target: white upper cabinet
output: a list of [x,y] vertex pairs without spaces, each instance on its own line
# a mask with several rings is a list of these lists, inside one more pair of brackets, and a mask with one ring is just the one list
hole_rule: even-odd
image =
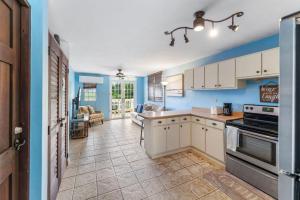
[[219,63],[219,84],[218,86],[222,88],[235,88],[236,86],[236,72],[235,59],[229,59],[231,60],[226,60]]
[[218,86],[218,63],[212,63],[214,64],[207,65],[205,68],[205,88],[210,89],[217,88]]
[[194,68],[194,89],[204,89],[205,87],[205,68],[203,67],[196,67],[198,68]]
[[185,70],[184,73],[184,88],[187,89],[194,89],[194,69],[187,69],[189,70]]
[[262,59],[261,52],[257,53],[251,54],[244,56],[243,56],[236,58],[236,74],[237,78],[247,78],[260,77],[261,75],[261,68],[262,64],[261,61]]
[[265,76],[279,75],[280,71],[280,55],[279,48],[272,48],[274,49],[267,50],[262,52],[262,74]]

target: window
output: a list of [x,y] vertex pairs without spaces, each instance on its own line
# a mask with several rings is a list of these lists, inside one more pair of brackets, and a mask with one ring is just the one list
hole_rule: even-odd
[[148,100],[150,101],[154,101],[159,102],[163,100],[163,91],[161,83],[162,79],[162,72],[159,72],[148,76]]
[[96,101],[96,88],[88,88],[90,89],[85,89],[83,90],[84,96],[84,101]]

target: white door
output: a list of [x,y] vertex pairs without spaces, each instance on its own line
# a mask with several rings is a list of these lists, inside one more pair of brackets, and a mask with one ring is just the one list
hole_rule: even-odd
[[194,68],[194,89],[204,89],[205,87],[205,67],[198,67]]
[[180,126],[180,147],[186,147],[191,145],[191,124],[189,123],[182,123]]
[[206,136],[205,131],[205,127],[203,125],[195,123],[192,123],[192,146],[193,146],[202,151],[205,152],[205,134]]
[[188,90],[189,89],[193,89],[194,87],[194,70],[192,69],[188,69],[190,70],[185,70],[184,73],[184,88]]
[[180,132],[179,125],[177,124],[170,124],[172,125],[168,125],[167,133],[167,137],[166,141],[167,139],[166,145],[167,143],[167,151],[169,151],[174,150],[179,148],[180,144]]
[[166,139],[167,127],[163,126],[155,126],[157,127],[153,127],[153,142],[152,140],[153,148],[153,155],[158,154],[166,152]]
[[236,58],[236,76],[239,78],[248,78],[254,77],[261,76],[261,52],[257,53],[251,54],[248,55]]
[[223,134],[224,134],[223,130],[207,127],[206,130],[206,153],[219,160],[223,162],[224,162],[224,139]]
[[219,63],[219,87],[224,88],[235,88],[236,86],[236,72],[235,59],[231,59],[229,60],[223,61]]
[[272,48],[274,49],[267,50],[262,52],[262,74],[265,75],[279,75],[280,71],[280,63],[279,48]]
[[212,63],[214,64],[207,65],[205,68],[205,88],[211,89],[219,87],[218,86],[218,64],[216,63]]

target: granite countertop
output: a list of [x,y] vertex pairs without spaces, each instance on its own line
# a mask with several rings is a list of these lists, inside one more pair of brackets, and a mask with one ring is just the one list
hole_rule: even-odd
[[227,122],[225,121],[239,119],[243,118],[243,113],[241,112],[234,112],[233,111],[232,116],[225,116],[222,114],[218,115],[214,115],[210,114],[210,110],[206,108],[192,108],[191,110],[187,110],[169,111],[156,111],[158,112],[149,111],[144,113],[140,113],[139,116],[149,120],[160,119],[174,117],[178,117],[183,116],[190,115],[203,118],[210,119],[222,122]]

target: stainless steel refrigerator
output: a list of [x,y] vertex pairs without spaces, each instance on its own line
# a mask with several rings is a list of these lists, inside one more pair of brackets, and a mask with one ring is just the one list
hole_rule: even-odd
[[280,25],[280,31],[279,35],[280,39],[280,103],[279,130],[279,167],[280,171],[279,176],[279,200],[300,200],[300,184],[299,180],[300,176],[300,12],[282,18]]

